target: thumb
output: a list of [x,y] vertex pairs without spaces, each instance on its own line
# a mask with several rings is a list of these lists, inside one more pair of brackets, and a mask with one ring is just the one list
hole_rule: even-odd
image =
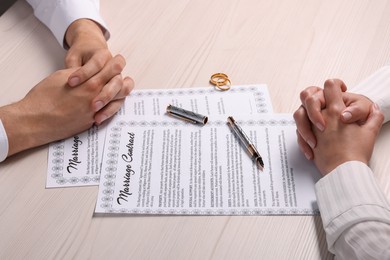
[[370,113],[364,126],[372,130],[377,135],[382,125],[384,120],[384,116],[378,105],[374,103],[371,107],[370,112]]
[[[77,55],[72,55],[69,50],[68,53],[65,58],[65,64],[66,68],[78,68],[82,66],[82,59]],[[68,85],[72,87],[74,87],[80,84],[81,82],[80,78],[78,77],[76,73],[72,73],[68,78]]]
[[351,123],[360,122],[364,122],[368,119],[367,118],[371,112],[372,109],[370,107],[370,110],[364,108],[358,104],[354,103],[356,104],[352,104],[344,109],[341,114],[341,118],[344,123]]

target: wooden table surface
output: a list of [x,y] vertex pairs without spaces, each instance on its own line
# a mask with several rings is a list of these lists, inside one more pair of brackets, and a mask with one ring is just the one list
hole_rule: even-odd
[[[327,78],[342,78],[350,88],[390,61],[390,2],[385,0],[370,1],[364,0],[349,1],[345,0],[163,0],[137,1],[101,0],[101,13],[108,24],[112,35],[109,45],[114,54],[121,53],[128,62],[123,74],[133,76],[137,89],[160,88],[209,87],[208,79],[212,73],[221,72],[227,73],[234,84],[267,83],[275,112],[292,113],[299,105],[299,91],[310,85],[322,85]],[[330,259],[320,216],[144,216],[96,217],[94,211],[98,187],[45,189],[48,145],[15,155],[0,164],[0,259]],[[24,96],[30,88],[54,71],[63,68],[65,52],[46,27],[35,18],[30,7],[25,1],[19,0],[0,18],[0,106],[16,101]],[[380,185],[390,199],[389,153],[390,141],[390,126],[385,124],[378,139],[371,164]]]

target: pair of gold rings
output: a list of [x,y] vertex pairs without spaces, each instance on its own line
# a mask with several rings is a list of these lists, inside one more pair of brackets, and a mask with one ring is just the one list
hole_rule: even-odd
[[216,73],[212,75],[210,79],[210,83],[216,86],[219,90],[224,91],[229,90],[231,86],[231,82],[227,75],[223,73]]

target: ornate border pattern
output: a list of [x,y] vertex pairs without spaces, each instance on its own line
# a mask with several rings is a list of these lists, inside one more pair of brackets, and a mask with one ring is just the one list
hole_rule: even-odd
[[[222,209],[194,209],[190,210],[186,209],[159,209],[155,210],[151,209],[116,209],[112,208],[115,183],[119,153],[118,154],[122,128],[125,126],[132,126],[151,127],[166,126],[193,125],[189,123],[179,120],[174,122],[164,121],[118,121],[115,126],[107,130],[110,137],[107,147],[108,151],[107,166],[105,169],[103,186],[104,186],[102,193],[104,194],[97,203],[100,203],[101,208],[105,209],[105,213],[120,213],[133,214],[176,215],[287,215],[291,214],[296,215],[319,215],[319,210],[297,209],[274,209],[270,208],[264,209],[263,208],[231,209],[226,210]],[[295,125],[294,120],[261,120],[257,120],[239,121],[241,125],[257,126],[276,125]],[[217,121],[210,121],[208,124],[219,126],[227,123],[219,120]]]
[[75,177],[69,177],[67,178],[63,176],[64,168],[64,158],[63,160],[64,154],[64,150],[65,140],[60,140],[62,141],[54,142],[52,145],[53,151],[51,155],[52,155],[52,160],[53,166],[51,169],[51,174],[50,176],[55,180],[57,184],[62,185],[66,185],[68,184],[75,185],[79,183],[83,183],[86,184],[90,183],[92,185],[98,185],[100,181],[100,176],[95,175],[91,177],[87,176],[79,177],[81,178]]
[[[221,93],[221,91],[217,90],[213,87],[206,88],[200,88],[178,89],[171,89],[167,91],[157,90],[142,90],[133,92],[130,96],[141,97],[147,96],[151,96],[155,95],[160,97],[168,95],[168,96],[175,95],[183,96],[187,95],[202,94],[212,95]],[[266,113],[271,112],[267,109],[267,105],[265,102],[264,92],[259,91],[259,87],[264,85],[248,85],[242,86],[238,86],[232,86],[229,90],[225,92],[227,94],[231,92],[236,93],[240,93],[251,92],[253,93],[258,113]]]
[[[65,140],[60,140],[62,141],[55,142],[53,146],[52,161],[53,165],[50,176],[55,180],[57,184],[64,186],[68,184],[75,185],[79,183],[85,183],[83,184],[91,183],[91,185],[98,185],[100,180],[99,176],[88,177],[87,175],[80,178],[74,177],[63,177],[64,165],[63,153]],[[146,96],[153,96],[178,95],[180,96],[198,94],[205,94],[209,95],[222,93],[221,92],[212,87],[208,88],[204,88],[172,89],[168,91],[158,90],[141,90],[132,92],[131,96],[141,97]],[[228,91],[225,93],[234,92],[232,93],[241,92],[251,92],[253,93],[258,113],[268,113],[267,105],[265,102],[264,92],[259,91],[259,85],[253,85],[247,86],[234,86]],[[142,122],[135,123],[131,126],[158,126],[157,122],[140,121]],[[161,124],[163,126],[171,125],[173,126],[184,125],[180,122],[174,122],[170,123],[166,122]],[[215,125],[220,125],[222,122],[214,122]]]
[[108,208],[105,213],[116,213],[142,215],[148,214],[157,215],[213,215],[218,216],[218,215],[241,216],[280,215],[318,215],[320,214],[319,210],[297,209],[274,209],[270,208],[262,209],[251,208],[243,209],[227,209],[229,210],[217,209],[213,210],[209,209],[205,210],[201,209],[194,209],[190,210],[184,209],[160,209],[156,210],[150,209],[137,209],[129,210],[125,209],[115,210],[111,208]]

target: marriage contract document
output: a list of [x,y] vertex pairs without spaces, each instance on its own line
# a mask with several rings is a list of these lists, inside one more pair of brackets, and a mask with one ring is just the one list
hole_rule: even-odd
[[106,145],[104,151],[98,198],[95,213],[208,215],[259,215],[282,214],[318,214],[318,209],[313,185],[321,177],[312,163],[306,160],[299,150],[296,140],[296,126],[291,114],[268,114],[238,115],[231,113],[255,145],[262,156],[265,166],[263,171],[253,162],[226,123],[227,116],[212,117],[205,126],[195,125],[178,120],[174,121],[162,120],[158,117],[145,120],[132,120],[127,117],[117,117],[107,126]]
[[[163,89],[149,90],[134,90],[126,99],[122,108],[115,117],[122,116],[132,119],[143,120],[153,117],[160,117],[160,120],[173,121],[178,119],[168,118],[165,113],[166,109],[169,104],[208,116],[211,120],[213,116],[224,115],[228,115],[233,112],[237,114],[255,114],[272,113],[272,106],[266,85],[244,85],[242,86],[232,86],[229,91],[217,91],[214,87],[196,88]],[[84,132],[62,141],[52,143],[49,148],[47,178],[46,187],[50,188],[78,186],[98,185],[100,177],[100,168],[106,137],[106,124],[98,127],[95,126]]]

